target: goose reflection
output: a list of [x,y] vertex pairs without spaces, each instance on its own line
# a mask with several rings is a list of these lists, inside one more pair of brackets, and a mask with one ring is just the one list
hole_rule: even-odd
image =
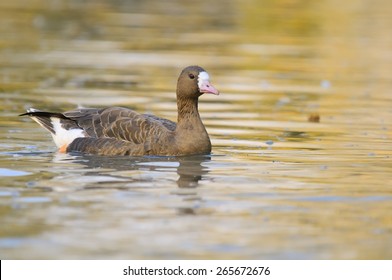
[[[176,182],[179,188],[197,188],[201,179],[209,172],[209,168],[204,163],[209,162],[212,157],[204,155],[198,156],[174,157],[107,157],[91,155],[72,154],[68,155],[60,154],[56,154],[54,161],[58,161],[62,162],[69,161],[83,165],[89,170],[84,173],[84,175],[101,175],[104,173],[113,177],[113,179],[130,179],[125,176],[110,174],[110,172],[104,172],[104,170],[115,171],[140,170],[144,172],[148,171],[167,172],[174,169],[179,176]],[[148,181],[147,179],[142,181]]]
[[195,156],[189,157],[180,158],[179,161],[180,164],[177,169],[177,173],[179,177],[177,181],[178,188],[193,188],[197,187],[200,180],[209,172],[207,167],[206,167],[201,164],[211,160],[210,156]]

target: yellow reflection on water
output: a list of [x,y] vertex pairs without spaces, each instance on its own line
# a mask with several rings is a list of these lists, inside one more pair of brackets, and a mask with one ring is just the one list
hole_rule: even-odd
[[[390,34],[392,5],[387,1],[338,1],[334,0],[312,1],[289,0],[269,1],[246,0],[185,2],[181,1],[60,1],[38,0],[26,2],[2,0],[0,7],[0,163],[5,172],[0,178],[0,258],[200,258],[389,259],[391,255],[391,163],[391,92],[392,38]],[[122,106],[176,120],[175,86],[178,73],[187,64],[200,64],[209,71],[213,83],[221,92],[220,96],[201,96],[199,105],[201,115],[211,137],[214,152],[210,159],[108,159],[57,155],[50,136],[30,121],[16,116],[29,107],[51,110],[67,110],[75,107]],[[310,115],[319,116],[319,122],[309,122]]]

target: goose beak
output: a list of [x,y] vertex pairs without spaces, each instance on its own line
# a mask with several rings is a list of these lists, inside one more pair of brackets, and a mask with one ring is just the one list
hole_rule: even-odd
[[212,94],[219,95],[219,91],[207,80],[203,80],[199,86],[199,89],[201,93],[208,93]]

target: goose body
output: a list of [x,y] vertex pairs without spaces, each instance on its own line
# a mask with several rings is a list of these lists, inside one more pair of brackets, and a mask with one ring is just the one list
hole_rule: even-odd
[[93,108],[76,109],[62,113],[46,112],[31,108],[24,114],[30,117],[50,132],[56,145],[60,152],[77,152],[101,155],[130,155],[135,156],[152,155],[175,156],[206,154],[211,153],[211,143],[207,132],[203,124],[198,111],[198,99],[203,93],[220,94],[210,83],[208,73],[202,68],[198,66],[189,66],[182,71],[177,81],[177,106],[178,112],[177,123],[163,118],[148,114],[141,114],[127,108],[119,107],[111,107],[99,109]]

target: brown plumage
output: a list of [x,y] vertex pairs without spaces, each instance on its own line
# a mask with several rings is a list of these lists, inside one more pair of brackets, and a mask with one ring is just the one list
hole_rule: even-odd
[[198,98],[204,93],[220,94],[209,82],[209,77],[206,71],[198,66],[189,66],[182,71],[178,79],[177,88],[177,100],[178,114],[177,123],[149,114],[140,114],[130,109],[119,107],[112,107],[101,109],[78,109],[62,113],[56,113],[44,112],[33,109],[29,109],[27,113],[23,114],[31,117],[42,126],[51,132],[56,145],[67,152],[78,152],[103,155],[131,155],[135,156],[148,155],[160,155],[173,156],[203,154],[209,154],[211,150],[211,143],[207,132],[200,118],[198,110]]

